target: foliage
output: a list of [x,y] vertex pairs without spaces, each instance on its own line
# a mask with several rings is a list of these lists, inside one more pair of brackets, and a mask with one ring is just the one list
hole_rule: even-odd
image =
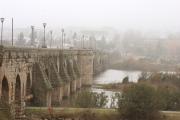
[[45,120],[45,118],[49,120],[60,120],[64,118],[64,119],[69,120],[74,120],[72,119],[79,120],[119,120],[118,117],[118,112],[114,109],[104,109],[90,108],[92,109],[86,108],[73,108],[69,107],[67,108],[57,107],[53,108],[53,119],[50,115],[48,111],[47,113],[47,108],[45,107],[28,107],[26,110],[27,116],[29,116],[31,115],[33,120],[34,120],[33,117],[35,117],[35,119],[42,120],[42,116]]
[[149,76],[150,75],[146,72],[142,72],[140,76],[139,77],[138,82],[142,82],[147,80]]
[[110,104],[111,102],[110,107],[111,108],[117,108],[118,97],[119,99],[121,95],[121,93],[120,92],[116,92],[113,96],[112,94],[110,98]]
[[178,89],[171,85],[160,85],[162,86],[158,87],[157,92],[157,96],[159,103],[160,110],[167,110],[165,111],[169,110],[174,111],[180,110],[180,93]]
[[116,99],[118,98],[114,95],[111,95],[110,100],[111,101],[110,108],[115,108],[116,104]]
[[105,107],[108,101],[108,96],[105,95],[105,92],[101,92],[100,94],[96,93],[95,95],[96,101],[96,107],[100,108]]
[[156,92],[158,101],[159,101],[159,109],[162,110],[168,110],[172,111],[176,110],[180,110],[180,75],[177,73],[149,73],[148,75],[146,74],[142,74],[140,80],[139,79],[140,84],[144,79],[144,83],[145,82],[154,86],[157,90]]
[[121,117],[125,119],[132,120],[154,120],[157,118],[159,118],[158,107],[156,99],[156,93],[154,88],[145,84],[136,84],[130,86],[123,91],[122,96],[118,98],[118,105]]
[[129,83],[129,77],[127,76],[123,78],[122,83],[125,84]]
[[84,108],[100,108],[105,107],[108,101],[107,97],[104,92],[100,93],[100,94],[87,91],[83,91],[79,93],[76,98],[75,101],[76,106]]

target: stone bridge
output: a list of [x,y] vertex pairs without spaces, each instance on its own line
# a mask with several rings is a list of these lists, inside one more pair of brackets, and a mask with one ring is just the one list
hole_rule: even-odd
[[83,86],[88,86],[92,84],[93,76],[93,62],[94,54],[92,50],[73,50],[75,49],[69,50],[56,49],[38,48],[28,48],[6,47],[0,46],[0,92],[1,100],[9,104],[13,103],[16,106],[22,106],[22,104],[30,105],[32,104],[36,106],[52,106],[59,105],[63,99],[68,97],[79,89]]

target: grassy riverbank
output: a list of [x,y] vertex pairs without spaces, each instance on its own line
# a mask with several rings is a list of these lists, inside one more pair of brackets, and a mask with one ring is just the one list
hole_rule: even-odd
[[96,84],[92,87],[95,88],[100,89],[104,89],[110,91],[118,92],[123,90],[124,88],[129,86],[133,84],[134,83],[121,84],[123,83],[110,83],[108,84]]
[[9,116],[10,112],[9,114],[8,110],[4,109],[0,109],[0,120],[9,120],[10,118],[10,114]]
[[87,120],[91,119],[92,120],[117,120],[118,114],[118,112],[114,109],[97,109],[81,108],[53,108],[53,110],[51,111],[53,111],[51,115],[50,114],[48,108],[46,107],[41,108],[37,107],[31,107],[26,109],[26,113],[32,116],[28,116],[32,118],[32,120],[34,119],[41,118],[50,118],[50,116],[56,118],[87,118]]
[[[54,117],[69,118],[81,118],[88,117],[88,119],[95,120],[117,120],[118,118],[118,111],[114,109],[100,109],[90,108],[92,109],[84,108],[53,108],[52,116]],[[47,119],[50,115],[50,114],[47,107],[30,107],[26,109],[26,113],[32,117],[33,116],[35,118],[41,118],[46,117]],[[161,111],[162,114],[164,119],[162,120],[180,120],[180,112],[174,111]]]
[[[87,117],[92,120],[118,120],[118,111],[114,109],[99,109],[91,108],[93,109],[83,108],[53,108],[52,116],[54,117],[69,118],[78,118]],[[50,116],[50,115],[49,111],[47,107],[29,107],[26,109],[26,113],[29,119],[30,118],[32,120],[37,120],[43,118],[49,118]],[[162,120],[180,120],[180,111],[161,111],[161,112],[164,117],[164,119]],[[4,112],[0,111],[0,119],[5,120],[9,120],[8,114],[4,114]]]

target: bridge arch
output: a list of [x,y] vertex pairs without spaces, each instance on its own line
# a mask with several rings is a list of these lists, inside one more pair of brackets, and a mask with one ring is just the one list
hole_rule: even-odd
[[1,100],[4,102],[9,102],[9,88],[8,81],[6,77],[7,76],[4,76],[2,81],[2,85],[1,89],[2,87],[1,92],[2,90]]
[[20,103],[21,101],[21,82],[19,74],[18,74],[16,78],[15,91],[15,102]]

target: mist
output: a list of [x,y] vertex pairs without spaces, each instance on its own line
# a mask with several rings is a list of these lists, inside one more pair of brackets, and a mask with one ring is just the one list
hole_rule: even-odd
[[5,22],[4,27],[10,27],[11,18],[13,17],[15,22],[14,21],[15,28],[19,28],[26,27],[33,25],[41,28],[43,22],[48,23],[48,28],[72,27],[100,28],[105,27],[111,27],[115,28],[119,30],[136,29],[141,30],[147,30],[170,31],[175,31],[179,30],[180,26],[180,10],[179,6],[180,2],[179,0],[29,0],[31,1],[23,0],[1,0],[0,9],[0,15],[5,18]]
[[[43,42],[43,27],[42,23],[47,23],[46,32],[47,46],[50,47],[50,43],[55,48],[60,48],[62,39],[61,30],[65,29],[66,38],[65,45],[77,48],[97,49],[107,51],[119,52],[119,54],[131,54],[137,56],[147,56],[152,58],[156,57],[175,56],[179,59],[179,50],[180,42],[179,44],[180,34],[180,13],[179,0],[75,0],[28,0],[1,0],[0,11],[0,15],[5,18],[4,25],[4,44],[10,45],[11,41],[11,19],[14,18],[14,40],[17,46],[29,46],[30,41],[36,41],[36,46],[40,46]],[[53,36],[49,35],[51,30],[53,31]],[[31,26],[34,26],[34,31],[31,30]],[[35,36],[32,39],[32,32]],[[53,43],[51,43],[51,36],[53,40]]]

